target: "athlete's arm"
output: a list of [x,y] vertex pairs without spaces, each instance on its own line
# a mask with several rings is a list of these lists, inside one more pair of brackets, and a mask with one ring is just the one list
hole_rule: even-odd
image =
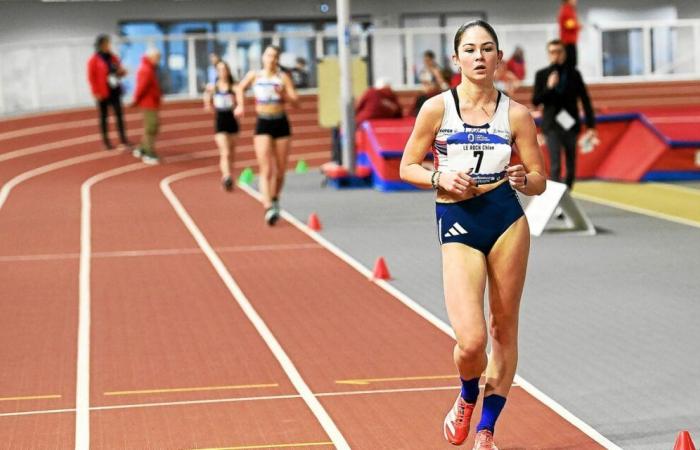
[[[444,111],[443,97],[438,95],[427,100],[420,109],[414,127],[405,147],[400,165],[400,176],[402,180],[420,187],[431,187],[433,179],[438,178],[434,171],[426,170],[422,165],[426,152],[432,145],[441,124]],[[476,184],[465,172],[439,173],[439,186],[446,191],[455,194],[462,194]]]
[[249,71],[235,88],[236,94],[236,100],[241,102],[239,102],[236,109],[239,110],[240,115],[242,116],[244,112],[244,94],[246,90],[250,87],[254,80],[256,75],[255,71]]
[[284,86],[285,96],[291,103],[294,107],[298,107],[299,102],[298,96],[293,83],[290,76],[286,73],[282,72],[281,74],[281,78]]
[[545,191],[546,182],[543,159],[536,139],[537,131],[533,120],[528,109],[521,104],[511,101],[509,112],[509,118],[514,139],[522,163],[507,167],[508,178],[511,186],[526,195],[538,195]]
[[214,89],[214,85],[212,84],[207,84],[204,91],[203,97],[203,101],[204,109],[208,111],[211,110],[212,102],[212,98]]
[[234,116],[237,118],[242,118],[244,111],[244,96],[242,91],[238,88],[238,84],[235,84],[233,89],[236,105],[234,109]]

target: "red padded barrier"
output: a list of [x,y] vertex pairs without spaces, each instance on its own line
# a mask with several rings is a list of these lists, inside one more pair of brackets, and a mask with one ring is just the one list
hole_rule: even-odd
[[639,181],[668,148],[667,144],[642,123],[635,119],[630,125],[622,137],[612,149],[609,155],[595,173],[597,178],[626,181]]

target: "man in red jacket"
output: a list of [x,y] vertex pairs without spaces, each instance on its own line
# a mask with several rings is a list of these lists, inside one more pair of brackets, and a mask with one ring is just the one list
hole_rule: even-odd
[[577,14],[576,10],[577,0],[563,0],[559,12],[558,19],[560,34],[560,39],[565,46],[566,54],[566,64],[574,69],[577,65],[577,51],[576,47],[579,31],[581,26],[577,18]]
[[138,106],[143,110],[144,120],[144,130],[140,147],[133,151],[133,156],[141,158],[144,163],[149,164],[156,164],[160,161],[155,151],[154,145],[159,126],[158,111],[161,100],[161,92],[157,73],[157,69],[160,58],[160,52],[155,48],[150,48],[143,57],[137,73],[136,87],[133,99],[133,106]]
[[107,113],[108,107],[111,106],[116,117],[119,134],[123,149],[128,148],[129,144],[126,135],[122,111],[121,98],[122,92],[120,82],[127,72],[121,65],[118,57],[112,53],[110,40],[109,36],[102,34],[95,39],[95,52],[89,60],[87,66],[87,76],[92,94],[98,105],[100,117],[100,126],[105,148],[110,151],[113,147],[108,138]]

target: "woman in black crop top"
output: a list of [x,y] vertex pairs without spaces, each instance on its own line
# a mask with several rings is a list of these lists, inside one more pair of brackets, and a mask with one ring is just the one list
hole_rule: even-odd
[[224,190],[229,191],[233,190],[233,180],[231,176],[231,170],[239,127],[237,120],[242,114],[242,100],[239,92],[235,87],[235,82],[228,65],[223,61],[219,61],[216,66],[217,77],[215,82],[207,86],[204,95],[205,110],[215,110],[215,141],[220,153],[220,167],[222,178],[222,186]]

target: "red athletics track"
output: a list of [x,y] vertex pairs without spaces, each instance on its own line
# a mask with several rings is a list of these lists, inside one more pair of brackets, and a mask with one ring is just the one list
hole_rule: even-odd
[[[0,377],[0,448],[75,448],[76,367],[81,238],[81,185],[92,206],[87,224],[91,242],[89,289],[91,320],[89,371],[89,401],[90,448],[329,448],[344,441],[353,448],[451,448],[442,441],[441,421],[456,393],[451,355],[452,339],[286,221],[271,229],[263,225],[261,205],[242,190],[226,195],[219,189],[215,158],[205,157],[213,146],[205,141],[162,154],[176,156],[167,164],[149,168],[124,155],[80,162],[29,178],[14,187],[0,211],[0,236],[13,236],[0,244],[0,282],[5,287],[0,303],[0,346],[6,365]],[[499,425],[498,442],[501,448],[601,448],[594,441],[516,385]],[[237,303],[230,284],[235,282],[282,348],[274,354]],[[25,167],[20,157],[0,163],[0,168],[17,177]],[[241,137],[240,167],[252,158],[249,137]],[[58,150],[65,159],[81,154],[81,150]],[[326,159],[314,154],[304,156],[313,165]],[[296,157],[308,151],[309,145],[294,147]],[[313,124],[293,120],[294,129]],[[279,364],[286,354],[293,366]],[[85,437],[87,429],[79,427],[78,436]],[[192,236],[202,230],[199,243]],[[51,142],[51,131],[42,137]],[[215,270],[218,257],[224,264]]]

